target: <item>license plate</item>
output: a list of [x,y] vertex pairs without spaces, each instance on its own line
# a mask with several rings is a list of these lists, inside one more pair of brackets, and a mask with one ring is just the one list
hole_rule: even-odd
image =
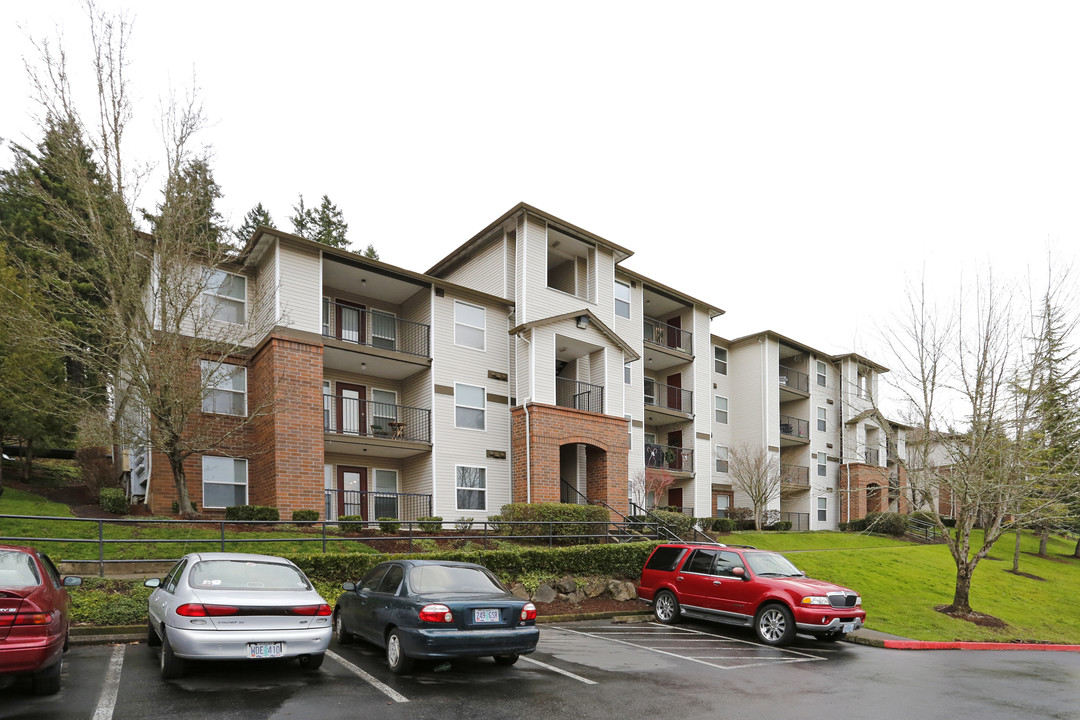
[[843,625],[843,631],[844,633],[848,633],[853,632],[854,628],[854,623],[847,623]]
[[283,654],[283,643],[279,642],[266,642],[262,643],[248,643],[248,657],[254,659],[277,658]]
[[496,623],[500,622],[501,618],[500,610],[496,609],[478,609],[474,611],[474,622],[479,623]]

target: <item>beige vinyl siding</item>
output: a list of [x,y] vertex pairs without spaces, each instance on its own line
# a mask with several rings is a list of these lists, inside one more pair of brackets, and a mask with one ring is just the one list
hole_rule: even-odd
[[[320,290],[321,284],[321,261],[318,251],[306,248],[291,247],[278,243],[278,254],[280,285],[278,289],[281,315],[278,323],[284,326],[317,334],[321,333],[321,321],[322,295]],[[272,281],[275,276],[272,271],[264,275],[261,271],[259,276],[268,278]]]
[[[608,318],[604,321],[631,347],[640,353],[643,345],[643,319],[642,315],[643,301],[643,291],[641,283],[616,273],[610,284],[610,290],[602,288],[598,296],[599,313],[600,318]],[[614,306],[614,279],[630,286],[630,319],[615,315]],[[606,294],[610,294],[610,298],[606,298]]]
[[434,494],[432,463],[432,457],[429,452],[402,460],[403,474],[399,479],[399,492],[410,493]]
[[421,288],[418,292],[407,299],[400,305],[399,310],[398,317],[402,319],[420,323],[431,326],[430,309],[430,298],[431,290],[426,288]]
[[[518,306],[519,316],[517,320],[518,324],[577,311],[587,307],[595,310],[596,305],[593,300],[587,299],[590,295],[584,293],[585,298],[572,295],[573,287],[562,291],[547,287],[547,235],[546,224],[540,219],[530,216],[526,228],[527,240],[523,250],[528,256],[524,259],[526,272],[523,285],[518,291],[519,298],[524,294],[524,310],[520,300]],[[578,276],[587,282],[589,274],[580,272]],[[591,253],[595,265],[596,252],[594,247]]]
[[505,262],[506,297],[512,299],[516,297],[517,277],[518,266],[517,265],[517,245],[516,241],[517,231],[512,231],[506,234],[505,243]]
[[710,319],[706,309],[695,307],[689,309],[684,320],[684,327],[692,331],[694,361],[688,369],[692,374],[690,385],[694,394],[694,418],[692,436],[689,440],[694,450],[694,475],[692,490],[689,494],[692,498],[695,516],[711,516],[711,477],[715,464],[712,459],[713,444],[711,440],[713,425],[712,400],[710,396],[712,389],[712,362],[710,332]]
[[500,229],[483,241],[481,248],[466,260],[445,274],[445,279],[459,285],[501,297],[504,291],[503,231]]
[[[755,339],[729,348],[728,398],[729,402],[729,426],[730,448],[735,449],[741,447],[759,448],[771,441],[774,445],[778,439],[767,438],[766,414],[768,407],[768,395],[764,393],[764,377],[767,349],[764,339],[760,343]],[[714,400],[709,397],[710,411]],[[718,389],[715,394],[721,394]]]

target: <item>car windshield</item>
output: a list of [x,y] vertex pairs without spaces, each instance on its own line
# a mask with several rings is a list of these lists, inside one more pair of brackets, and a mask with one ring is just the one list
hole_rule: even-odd
[[746,553],[744,557],[754,574],[760,576],[787,577],[801,576],[800,572],[793,564],[780,554],[772,553]]
[[413,592],[421,594],[432,593],[449,593],[506,592],[504,588],[491,576],[479,568],[436,565],[413,566],[409,575],[409,585]]
[[282,564],[241,560],[210,560],[197,563],[191,569],[188,582],[191,587],[199,589],[222,590],[310,590],[311,586],[299,570],[291,566]]
[[23,552],[7,550],[0,550],[0,587],[20,587],[35,586],[42,583],[35,564],[29,555]]

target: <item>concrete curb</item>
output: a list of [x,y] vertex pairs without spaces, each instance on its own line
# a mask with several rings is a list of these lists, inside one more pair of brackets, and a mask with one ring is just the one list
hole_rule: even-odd
[[968,642],[962,641],[948,642],[908,641],[884,640],[882,646],[888,649],[915,650],[983,650],[1006,651],[1043,651],[1066,652],[1080,652],[1080,645],[1043,644],[1037,643],[1016,643]]

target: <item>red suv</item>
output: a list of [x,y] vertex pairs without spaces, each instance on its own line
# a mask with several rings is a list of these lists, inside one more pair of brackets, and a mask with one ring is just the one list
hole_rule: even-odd
[[69,624],[67,587],[79,585],[83,582],[79,577],[61,578],[56,568],[46,555],[27,547],[0,545],[0,680],[6,675],[27,676],[31,678],[33,693],[41,695],[56,693],[60,687],[63,652],[67,649]]
[[862,626],[865,619],[860,596],[850,589],[807,577],[781,554],[747,547],[695,544],[664,544],[655,548],[645,565],[638,590],[639,596],[652,604],[656,619],[663,623],[676,623],[682,615],[736,625],[753,627],[760,641],[769,645],[783,645],[791,642],[797,632],[813,635],[819,639],[833,641]]

